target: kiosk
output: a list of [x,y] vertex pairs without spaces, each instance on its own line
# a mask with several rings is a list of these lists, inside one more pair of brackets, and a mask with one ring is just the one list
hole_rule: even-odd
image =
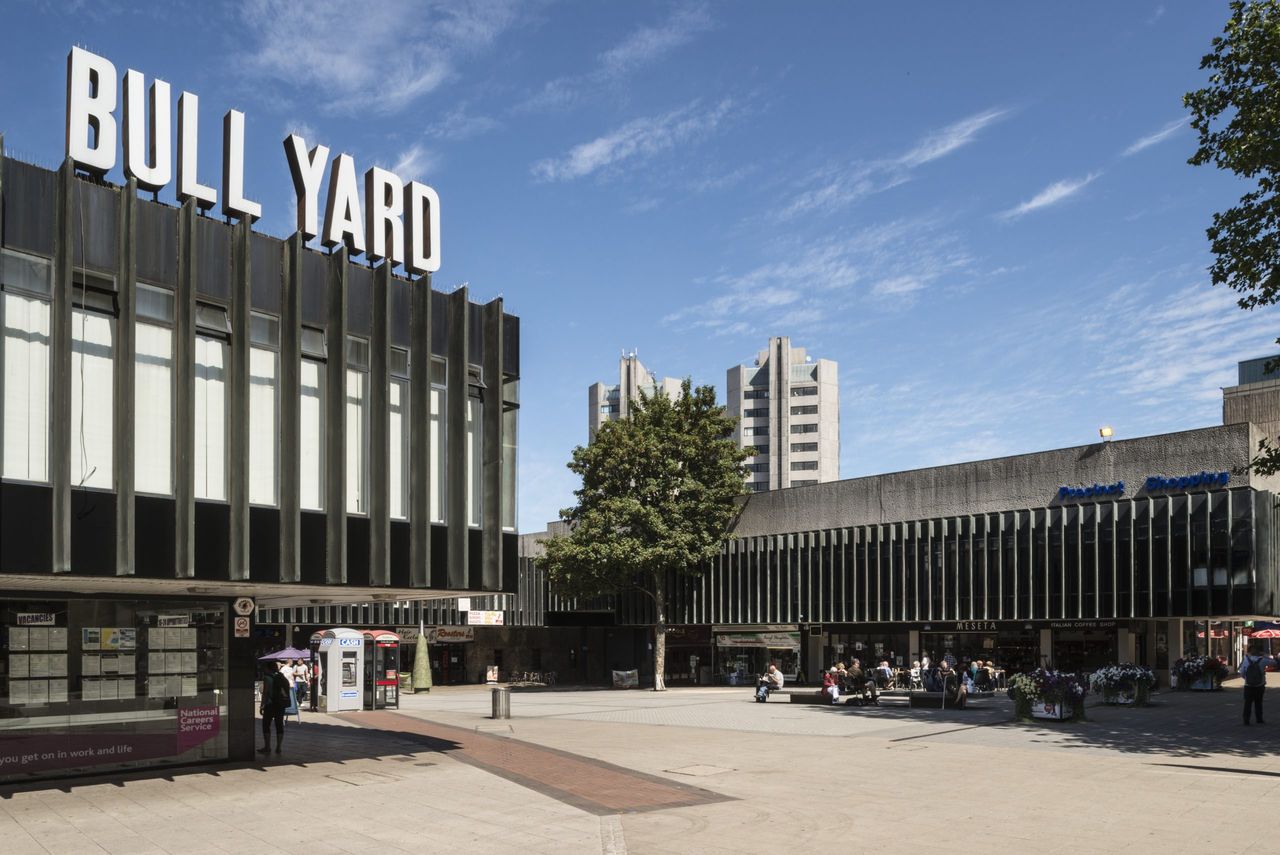
[[364,641],[363,692],[364,709],[398,708],[398,672],[400,636],[394,632],[377,629],[363,630]]
[[316,708],[322,712],[336,712],[362,709],[361,677],[365,669],[365,633],[351,628],[334,628],[315,632],[310,639]]

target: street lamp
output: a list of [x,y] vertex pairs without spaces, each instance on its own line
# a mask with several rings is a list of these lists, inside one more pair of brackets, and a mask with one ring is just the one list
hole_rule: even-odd
[[1113,431],[1112,427],[1108,425],[1105,425],[1099,428],[1099,436],[1105,441],[1109,441],[1113,435]]

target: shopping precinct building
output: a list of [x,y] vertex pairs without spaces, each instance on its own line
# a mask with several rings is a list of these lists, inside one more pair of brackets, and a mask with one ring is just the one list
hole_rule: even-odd
[[[776,660],[785,672],[810,674],[838,660],[891,658],[907,663],[925,654],[991,659],[1011,670],[1044,665],[1078,670],[1126,660],[1164,670],[1186,650],[1210,652],[1235,662],[1253,620],[1275,620],[1280,611],[1276,532],[1276,480],[1249,471],[1250,455],[1263,433],[1255,424],[1235,424],[751,494],[721,554],[702,575],[669,580],[667,674],[672,683],[732,683]],[[475,626],[432,652],[455,663],[454,673],[474,682],[495,659],[506,671],[555,670],[563,681],[604,682],[613,668],[651,673],[649,645],[653,614],[646,598],[628,597],[585,604],[557,597],[536,565],[543,539],[557,534],[523,535],[517,596],[471,607],[493,609],[503,627]],[[404,622],[446,625],[471,619],[454,604],[425,604]],[[324,623],[344,616],[289,609],[279,614],[282,622]]]
[[[431,290],[429,272],[408,262],[393,271],[399,249],[357,260],[350,232],[325,252],[308,249],[300,199],[300,231],[285,241],[254,231],[243,186],[222,185],[240,210],[224,205],[225,220],[206,215],[211,188],[181,185],[179,207],[143,198],[140,167],[127,165],[123,185],[104,179],[110,167],[68,141],[69,156],[55,172],[4,156],[0,137],[0,636],[0,782],[153,765],[253,757],[255,657],[271,639],[259,624],[261,608],[394,600],[516,590],[515,466],[520,323],[497,301],[473,303],[464,287],[447,294]],[[92,64],[97,98],[114,89],[106,61],[75,49],[69,62],[69,91],[81,80],[75,63]],[[98,143],[111,109],[98,103]]]

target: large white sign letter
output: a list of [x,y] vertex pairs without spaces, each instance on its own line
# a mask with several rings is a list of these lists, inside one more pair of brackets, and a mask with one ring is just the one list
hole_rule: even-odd
[[[124,166],[125,175],[136,179],[140,188],[156,192],[168,184],[172,176],[172,166],[170,104],[170,85],[166,82],[156,78],[148,92],[143,74],[130,68],[124,75],[125,98],[123,116]],[[147,122],[148,105],[150,118]]]
[[66,153],[78,167],[101,176],[114,167],[116,148],[116,123],[113,115],[117,102],[116,70],[112,63],[104,58],[73,46],[68,58],[67,80]]
[[344,242],[352,254],[365,252],[364,233],[360,209],[358,185],[353,158],[347,154],[339,154],[333,161],[329,183],[327,205],[322,243],[327,247],[332,247]]
[[178,102],[178,153],[177,160],[178,178],[177,197],[180,202],[185,202],[189,199],[194,199],[197,206],[202,209],[212,208],[217,202],[217,194],[213,188],[200,184],[198,180],[198,123],[199,101],[196,95],[184,91],[180,96]]
[[399,177],[384,169],[373,167],[365,173],[366,224],[368,256],[373,260],[389,259],[392,264],[404,264],[404,227],[401,219],[404,201],[403,184]]
[[404,218],[407,237],[407,249],[405,266],[408,271],[419,274],[437,272],[440,268],[440,206],[438,194],[431,186],[411,181],[405,188]]
[[297,203],[297,230],[302,233],[304,240],[310,240],[318,234],[318,196],[329,153],[327,146],[317,145],[308,154],[305,140],[296,134],[290,134],[283,142],[293,181]]
[[244,198],[244,113],[233,109],[224,116],[222,209],[225,216],[247,219],[251,222],[260,218],[262,213],[261,204]]

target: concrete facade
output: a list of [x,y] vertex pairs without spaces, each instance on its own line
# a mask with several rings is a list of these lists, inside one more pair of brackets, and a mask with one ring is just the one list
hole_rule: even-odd
[[1204,472],[1230,472],[1230,486],[1247,486],[1261,490],[1275,490],[1280,484],[1275,477],[1265,478],[1247,470],[1250,453],[1262,435],[1257,425],[1235,424],[1179,432],[866,477],[748,496],[732,534],[739,537],[807,531],[1039,507],[1056,503],[1061,487],[1083,488],[1124,483],[1124,496],[1144,496],[1147,477],[1172,478]]
[[1238,363],[1238,385],[1223,389],[1223,424],[1251,422],[1257,425],[1273,442],[1280,431],[1280,372],[1266,372],[1266,364],[1271,360],[1279,357],[1266,357]]
[[640,361],[634,351],[620,357],[618,384],[612,386],[601,383],[592,384],[588,390],[588,418],[589,440],[593,439],[602,424],[611,421],[628,417],[632,402],[636,400],[641,392],[647,395],[652,395],[659,391],[674,399],[680,394],[682,382],[679,378],[655,377]]
[[838,363],[828,359],[813,360],[802,347],[792,347],[788,337],[772,337],[766,349],[759,352],[753,366],[741,365],[728,369],[726,377],[726,398],[728,414],[740,420],[734,435],[741,447],[756,449],[756,455],[749,463],[748,487],[753,493],[837,481],[840,465]]

